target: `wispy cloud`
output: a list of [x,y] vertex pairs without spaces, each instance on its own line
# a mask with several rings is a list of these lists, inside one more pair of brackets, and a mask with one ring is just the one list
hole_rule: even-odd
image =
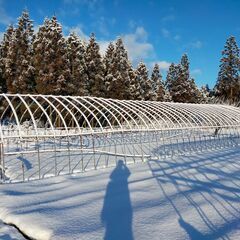
[[167,71],[168,70],[170,65],[171,65],[171,63],[167,61],[156,61],[158,62],[152,62],[152,66],[156,63],[159,65],[160,70],[165,71]]
[[203,46],[203,43],[199,40],[192,42],[188,45],[192,48],[199,49]]
[[64,0],[62,1],[66,4],[79,4],[86,5],[91,8],[93,8],[98,4],[99,0]]
[[76,33],[79,37],[85,41],[90,37],[83,31],[83,28],[81,24],[78,25],[70,27],[65,25],[63,27],[63,31],[65,35],[69,35],[70,32],[72,32]]
[[164,28],[162,28],[161,31],[162,35],[166,38],[170,37],[170,31],[168,29]]
[[1,0],[0,1],[0,24],[5,25],[7,25],[13,22],[14,22],[14,18],[13,18],[7,14],[7,13],[3,5],[3,1]]
[[148,35],[146,31],[143,27],[137,27],[134,33],[126,34],[122,36],[123,40],[127,50],[128,50],[129,57],[132,61],[134,64],[139,61],[147,58],[153,55],[153,51],[154,49],[152,44],[147,41],[148,37]]
[[176,41],[177,41],[181,39],[181,36],[178,34],[177,34],[172,38]]
[[[121,35],[121,37],[128,52],[129,59],[132,61],[133,65],[135,65],[141,60],[147,61],[153,54],[154,52],[154,48],[152,44],[148,42],[148,35],[146,31],[143,27],[137,27],[133,33],[130,33]],[[98,41],[98,42],[100,46],[101,54],[104,54],[110,42],[111,41],[115,43],[116,39],[111,39],[113,40],[102,40]]]
[[181,38],[182,37],[178,34],[176,34],[172,32],[166,28],[164,27],[165,28],[161,28],[161,33],[164,38],[167,38],[175,41],[179,41]]
[[167,22],[176,20],[175,19],[175,15],[171,14],[165,16],[160,20],[163,22]]
[[4,36],[4,32],[0,32],[0,43],[2,41]]
[[197,68],[198,69],[193,69],[191,72],[192,75],[201,75],[202,74],[202,70]]

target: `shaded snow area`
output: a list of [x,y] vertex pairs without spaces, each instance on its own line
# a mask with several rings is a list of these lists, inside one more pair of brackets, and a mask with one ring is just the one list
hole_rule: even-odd
[[3,240],[22,240],[26,239],[12,226],[9,226],[0,221],[0,239]]
[[[123,161],[119,159],[117,166],[113,168],[104,169],[68,176],[62,176],[36,181],[1,185],[0,219],[7,223],[14,224],[27,235],[35,239],[104,239],[108,240],[157,239],[192,239],[196,240],[201,239],[240,239],[240,149],[221,149],[217,151],[185,156],[180,156],[172,158],[154,159],[144,163],[139,163],[125,166]],[[4,232],[5,225],[0,225],[0,234],[10,236],[5,239],[22,239]]]

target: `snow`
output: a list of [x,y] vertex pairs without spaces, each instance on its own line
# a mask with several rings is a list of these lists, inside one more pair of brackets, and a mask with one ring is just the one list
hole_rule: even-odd
[[0,239],[3,240],[23,240],[25,239],[14,227],[6,225],[2,222],[0,220]]
[[19,229],[29,236],[36,239],[152,239],[239,239],[240,235],[240,166],[239,162],[240,148],[228,148],[215,151],[208,151],[204,153],[150,160],[144,163],[138,163],[125,166],[120,160],[118,166],[94,171],[39,180],[22,183],[14,183],[1,185],[1,191],[0,218],[5,222],[17,225]]

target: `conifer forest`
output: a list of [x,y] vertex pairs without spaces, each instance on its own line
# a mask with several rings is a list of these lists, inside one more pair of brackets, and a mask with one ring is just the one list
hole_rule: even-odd
[[64,36],[61,24],[54,15],[52,18],[46,18],[37,31],[34,31],[33,21],[30,18],[28,11],[23,11],[16,24],[8,26],[6,31],[0,44],[0,93],[20,93],[24,94],[28,93],[62,95],[87,96],[92,96],[119,99],[134,100],[167,101],[193,103],[207,103],[219,101],[227,101],[233,103],[237,103],[240,99],[240,79],[239,75],[240,71],[239,50],[235,37],[231,36],[227,39],[221,56],[218,76],[216,76],[216,83],[214,88],[210,89],[208,85],[202,86],[197,86],[194,79],[190,74],[190,61],[187,54],[183,54],[179,62],[171,64],[166,75],[166,79],[163,79],[161,71],[157,62],[149,72],[149,66],[142,61],[134,67],[128,57],[128,53],[121,38],[119,38],[114,42],[110,42],[104,55],[100,55],[100,48],[94,33],[93,32],[87,41],[81,39],[76,33],[72,32],[68,36]]

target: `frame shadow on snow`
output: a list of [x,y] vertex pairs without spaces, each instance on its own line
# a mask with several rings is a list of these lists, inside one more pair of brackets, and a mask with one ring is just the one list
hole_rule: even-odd
[[111,173],[109,182],[107,186],[105,197],[101,214],[101,220],[105,227],[105,234],[104,239],[107,240],[133,240],[132,223],[132,219],[133,213],[128,186],[128,178],[131,174],[127,166],[125,165],[123,160],[119,160],[116,167]]
[[[190,240],[200,240],[231,239],[227,236],[234,230],[239,229],[240,223],[240,179],[239,175],[240,171],[240,164],[239,162],[240,150],[236,148],[223,151],[197,155],[181,156],[156,160],[149,160],[148,164],[153,176],[156,180],[160,188],[160,191],[173,208],[178,218],[178,224],[184,231]],[[188,210],[191,210],[192,215],[201,225],[206,227],[199,229],[189,218],[189,213],[184,210],[182,204],[186,205]],[[222,224],[220,225],[216,223],[216,219],[221,220]],[[204,205],[203,200],[211,211],[211,214]],[[169,189],[175,190],[169,192]]]

